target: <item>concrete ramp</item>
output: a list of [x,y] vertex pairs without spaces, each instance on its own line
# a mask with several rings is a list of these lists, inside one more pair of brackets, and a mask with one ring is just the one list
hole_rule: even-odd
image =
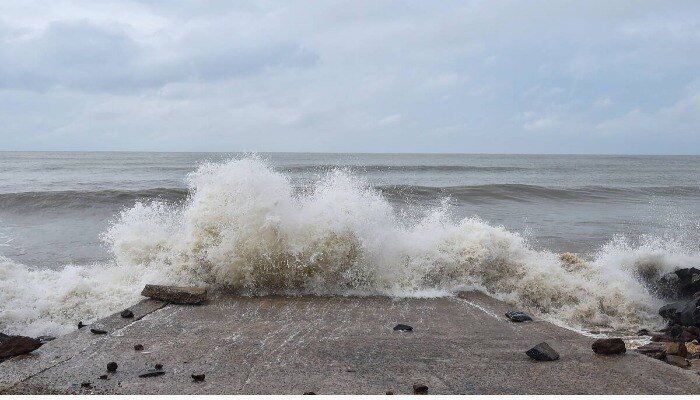
[[[12,359],[0,364],[0,393],[191,394],[357,394],[412,393],[412,385],[419,381],[429,386],[429,394],[696,394],[700,392],[700,375],[629,351],[624,356],[597,356],[590,350],[592,339],[540,320],[516,324],[502,316],[508,309],[504,304],[478,293],[469,293],[457,298],[428,299],[281,297],[249,298],[221,295],[200,306],[178,306],[147,300],[133,307],[135,320],[123,319],[117,314],[97,322],[108,331],[108,335],[93,335],[87,327],[48,343],[30,355]],[[534,362],[523,352],[541,341],[546,341],[561,354],[560,360],[552,362]],[[138,376],[152,369],[156,363],[163,364],[164,375],[145,379]],[[413,326],[414,332],[397,332],[392,329],[398,322]],[[111,361],[119,363],[116,373],[106,373],[106,364]],[[191,374],[206,374],[205,382],[193,382]],[[144,351],[134,351],[135,344],[143,344]],[[91,387],[81,387],[82,382],[89,382]],[[98,379],[103,374],[109,375],[107,380]]]

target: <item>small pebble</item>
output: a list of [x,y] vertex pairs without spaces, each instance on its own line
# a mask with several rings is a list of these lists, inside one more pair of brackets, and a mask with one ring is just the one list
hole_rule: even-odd
[[104,374],[105,375],[102,375],[98,378],[102,380],[106,380],[108,379],[108,375]]
[[97,334],[99,335],[103,334],[107,334],[107,331],[105,330],[93,328],[90,329],[90,330],[93,334]]
[[81,385],[81,387],[86,388],[90,388],[92,387],[91,382],[82,382]]
[[154,366],[156,370],[161,370],[163,369],[163,365],[161,364],[155,364],[155,366]]
[[136,351],[140,351],[144,350],[144,346],[140,344],[136,344],[135,346],[134,344],[134,350]]
[[107,371],[110,372],[114,372],[117,370],[118,366],[119,365],[115,362],[109,362],[107,365]]
[[413,331],[413,327],[403,324],[398,324],[392,329],[395,331],[404,331],[411,332]]
[[387,390],[385,394],[388,395],[394,395],[394,392],[390,390],[388,392]]
[[205,374],[192,374],[191,376],[194,381],[197,382],[201,382],[205,380]]
[[415,393],[420,394],[425,394],[428,392],[428,388],[426,385],[418,383],[417,383],[413,385],[413,389]]
[[165,374],[165,372],[163,371],[150,371],[139,375],[139,377],[144,378],[160,376]]
[[316,393],[314,392],[308,391],[310,392],[304,392],[303,395],[316,395]]
[[123,311],[122,310],[121,314],[120,314],[122,318],[133,318],[134,316],[133,312],[131,310],[127,309]]
[[81,320],[78,324],[78,329],[81,329],[86,326]]

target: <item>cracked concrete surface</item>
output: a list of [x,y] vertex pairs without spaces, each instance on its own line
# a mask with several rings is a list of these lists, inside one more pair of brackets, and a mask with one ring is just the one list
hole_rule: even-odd
[[[97,323],[111,332],[107,335],[92,335],[88,327],[50,342],[30,355],[12,359],[0,364],[0,393],[198,394],[300,394],[311,391],[321,394],[355,394],[412,393],[412,384],[418,381],[428,384],[430,394],[579,394],[696,394],[700,385],[700,375],[630,352],[622,356],[597,356],[590,349],[592,339],[543,321],[515,324],[502,317],[508,306],[479,293],[469,293],[460,298],[430,299],[284,297],[245,298],[220,294],[202,306],[181,306],[146,300],[133,307],[137,320],[124,320],[117,313]],[[533,362],[523,352],[541,341],[546,341],[561,354],[561,360],[554,362]],[[139,379],[139,374],[153,368],[156,363],[164,364],[165,376]],[[397,322],[414,326],[414,332],[395,332],[392,328]],[[117,373],[107,374],[106,365],[111,361],[118,362]],[[206,373],[205,382],[195,384],[190,375]],[[93,388],[80,388],[81,382],[91,382]],[[134,344],[142,344],[145,351],[134,351]],[[104,374],[109,375],[108,381],[97,378]]]

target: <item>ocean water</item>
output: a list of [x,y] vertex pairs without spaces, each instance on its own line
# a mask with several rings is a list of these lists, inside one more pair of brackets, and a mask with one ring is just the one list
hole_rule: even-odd
[[77,320],[90,321],[136,302],[144,283],[201,284],[251,295],[275,293],[332,295],[383,294],[394,296],[438,296],[475,288],[543,317],[571,327],[628,329],[661,325],[656,309],[664,302],[652,284],[658,277],[680,267],[700,266],[700,156],[616,156],[365,154],[36,153],[0,152],[0,332],[32,334],[60,334],[72,330]]

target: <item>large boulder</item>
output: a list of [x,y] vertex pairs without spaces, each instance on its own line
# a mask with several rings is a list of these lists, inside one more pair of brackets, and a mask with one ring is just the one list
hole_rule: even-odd
[[678,279],[678,284],[679,294],[682,296],[691,296],[700,290],[700,269],[694,268],[685,268],[674,271]]
[[207,300],[207,292],[206,288],[194,287],[184,287],[168,286],[147,284],[140,295],[161,301],[178,304],[198,304]]
[[22,336],[11,336],[3,338],[0,344],[0,358],[11,357],[29,353],[37,349],[42,346],[42,342],[34,338]]
[[659,309],[659,314],[663,317],[669,320],[670,324],[677,324],[685,326],[695,326],[700,325],[700,298],[695,298],[690,300],[671,303],[664,306]]

